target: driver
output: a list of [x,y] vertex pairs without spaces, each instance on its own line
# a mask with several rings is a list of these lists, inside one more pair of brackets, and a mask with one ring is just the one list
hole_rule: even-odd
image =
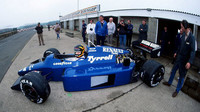
[[85,59],[85,55],[86,51],[85,53],[85,47],[82,45],[78,45],[74,47],[74,56],[76,57],[64,59],[70,61],[84,60]]
[[84,56],[85,50],[84,46],[82,45],[78,45],[74,47],[74,51],[75,57],[79,58],[83,56]]

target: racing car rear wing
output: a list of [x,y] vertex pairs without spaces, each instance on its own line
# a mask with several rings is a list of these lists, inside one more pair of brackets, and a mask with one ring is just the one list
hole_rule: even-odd
[[132,45],[132,47],[140,49],[150,54],[151,58],[155,58],[160,57],[160,54],[161,46],[157,44],[150,41],[144,40],[140,41],[142,42],[136,41],[134,41]]

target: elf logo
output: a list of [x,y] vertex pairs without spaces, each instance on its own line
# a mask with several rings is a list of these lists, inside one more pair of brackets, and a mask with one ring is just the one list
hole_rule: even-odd
[[123,50],[122,49],[110,48],[103,47],[103,52],[109,52],[113,54],[123,53]]
[[88,60],[91,64],[92,63],[95,61],[110,60],[112,60],[113,56],[114,55],[107,55],[109,56],[96,57],[92,56],[88,56]]

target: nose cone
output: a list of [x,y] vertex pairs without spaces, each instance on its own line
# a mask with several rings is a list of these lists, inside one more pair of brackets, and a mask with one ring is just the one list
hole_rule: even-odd
[[18,73],[21,77],[22,76],[26,73],[27,73],[27,67],[24,68],[18,71]]

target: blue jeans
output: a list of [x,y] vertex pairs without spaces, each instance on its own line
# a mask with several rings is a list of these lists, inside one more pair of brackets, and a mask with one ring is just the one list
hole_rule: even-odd
[[85,31],[82,32],[83,42],[86,42],[86,35]]
[[126,35],[119,35],[120,47],[125,47],[126,45]]
[[185,76],[187,72],[186,67],[185,69],[185,64],[183,64],[179,62],[180,63],[176,62],[175,63],[172,69],[170,78],[169,79],[168,84],[170,84],[171,85],[175,76],[177,70],[179,69],[179,78],[176,90],[176,91],[178,94],[181,89],[183,85]]
[[57,33],[57,39],[60,38],[59,33]]

